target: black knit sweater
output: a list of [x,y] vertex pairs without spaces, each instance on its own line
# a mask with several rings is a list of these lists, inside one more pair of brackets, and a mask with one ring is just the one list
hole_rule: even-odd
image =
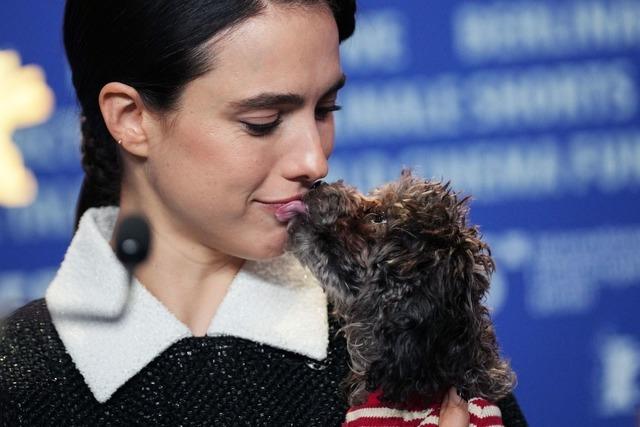
[[180,340],[162,353],[126,383],[104,404],[97,402],[64,347],[54,328],[44,300],[38,300],[17,311],[7,321],[0,336],[0,418],[4,425],[65,425],[139,425],[194,426],[199,425],[234,426],[247,425],[284,426],[288,425],[321,426],[340,425],[347,408],[338,383],[347,373],[345,341],[336,337],[336,324],[330,324],[330,345],[327,359],[320,363],[310,358],[243,339],[226,336],[191,337]]
[[[0,426],[98,426],[135,425],[186,426],[205,425],[228,426],[339,426],[344,419],[347,407],[339,382],[347,375],[347,354],[344,338],[336,333],[339,325],[330,320],[328,357],[321,362],[293,353],[239,338],[224,336],[193,337],[182,339],[163,352],[127,382],[105,404],[97,402],[64,347],[53,325],[44,300],[37,300],[20,309],[5,321],[0,329]],[[513,395],[499,403],[506,426],[522,426],[526,424]]]

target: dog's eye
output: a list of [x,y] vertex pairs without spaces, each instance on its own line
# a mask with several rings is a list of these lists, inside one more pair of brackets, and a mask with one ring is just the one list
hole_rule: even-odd
[[370,214],[370,222],[376,224],[383,224],[387,222],[387,220],[385,216],[381,214],[377,213],[374,213]]

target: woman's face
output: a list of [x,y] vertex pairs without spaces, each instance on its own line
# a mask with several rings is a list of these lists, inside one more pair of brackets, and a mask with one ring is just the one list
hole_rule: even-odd
[[344,79],[339,60],[339,43],[337,26],[331,12],[323,7],[280,7],[268,6],[264,13],[239,25],[213,44],[213,70],[188,84],[181,99],[179,110],[167,120],[171,125],[160,129],[148,139],[150,145],[144,173],[151,193],[148,207],[155,228],[164,227],[163,234],[177,236],[222,253],[245,259],[263,259],[281,254],[287,239],[286,224],[278,221],[273,214],[279,203],[303,195],[314,182],[327,174],[327,160],[334,145],[334,120],[331,112],[335,105],[337,91]]

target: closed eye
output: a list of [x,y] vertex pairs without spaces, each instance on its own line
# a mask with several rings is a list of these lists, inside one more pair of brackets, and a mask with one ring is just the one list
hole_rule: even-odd
[[271,122],[267,123],[254,123],[242,121],[241,122],[244,126],[250,135],[257,136],[257,137],[269,135],[271,133],[282,123],[282,118],[278,117],[277,119]]

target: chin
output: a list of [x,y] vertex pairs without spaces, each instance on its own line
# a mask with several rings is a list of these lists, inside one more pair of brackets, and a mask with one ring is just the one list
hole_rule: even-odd
[[268,234],[264,236],[264,238],[254,243],[251,248],[248,258],[255,260],[264,260],[277,257],[283,255],[285,251],[287,240],[287,234],[285,229],[281,232]]

